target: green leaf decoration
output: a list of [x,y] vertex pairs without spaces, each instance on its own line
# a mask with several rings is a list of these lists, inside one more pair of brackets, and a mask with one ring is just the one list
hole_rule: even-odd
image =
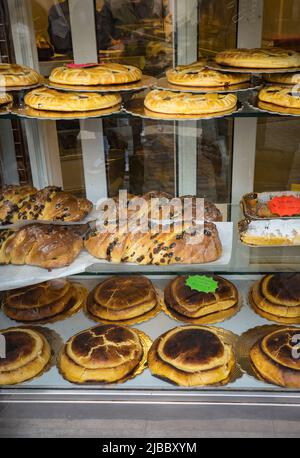
[[190,287],[190,288],[199,292],[210,293],[214,293],[218,288],[218,282],[216,281],[211,277],[210,277],[203,275],[193,275],[187,277],[185,284]]

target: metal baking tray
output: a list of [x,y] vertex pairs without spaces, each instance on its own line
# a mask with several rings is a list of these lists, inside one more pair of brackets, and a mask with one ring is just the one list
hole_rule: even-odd
[[300,71],[300,67],[286,68],[278,68],[274,69],[266,68],[255,68],[237,67],[227,66],[219,64],[215,62],[208,62],[207,67],[211,69],[225,72],[236,73],[250,73],[254,74],[275,73],[285,73],[296,72]]

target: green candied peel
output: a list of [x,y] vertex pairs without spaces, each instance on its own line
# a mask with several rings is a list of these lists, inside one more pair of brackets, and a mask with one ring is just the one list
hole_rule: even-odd
[[185,284],[190,287],[190,288],[199,292],[210,293],[215,293],[218,288],[218,282],[216,281],[211,277],[210,277],[203,275],[193,275],[187,277]]

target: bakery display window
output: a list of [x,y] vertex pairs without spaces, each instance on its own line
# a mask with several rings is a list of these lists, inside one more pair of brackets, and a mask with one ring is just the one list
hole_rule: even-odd
[[300,317],[300,282],[299,83],[300,59],[294,22],[299,12],[297,2],[279,2],[274,9],[268,0],[236,1],[159,0],[28,2],[2,0],[0,12],[6,17],[5,53],[0,45],[0,153],[1,184],[0,203],[0,289],[1,293],[0,328],[10,353],[14,347],[21,360],[12,355],[12,363],[0,354],[0,396],[8,402],[22,399],[68,399],[135,402],[171,402],[186,401],[240,406],[244,402],[300,405],[298,344]]

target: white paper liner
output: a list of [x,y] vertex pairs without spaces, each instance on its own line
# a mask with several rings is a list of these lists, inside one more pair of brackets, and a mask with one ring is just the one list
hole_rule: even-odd
[[252,90],[257,90],[261,88],[263,82],[255,81],[251,82],[251,81],[246,82],[227,86],[209,87],[199,86],[177,85],[169,82],[166,77],[158,79],[154,86],[157,89],[168,90],[176,92],[181,91],[179,92],[202,93],[231,93],[247,91]]
[[42,268],[26,265],[0,265],[0,291],[13,289],[34,284],[52,279],[64,277],[83,272],[90,265],[95,263],[95,258],[84,250],[83,250],[71,265],[63,268],[52,269],[51,271]]

